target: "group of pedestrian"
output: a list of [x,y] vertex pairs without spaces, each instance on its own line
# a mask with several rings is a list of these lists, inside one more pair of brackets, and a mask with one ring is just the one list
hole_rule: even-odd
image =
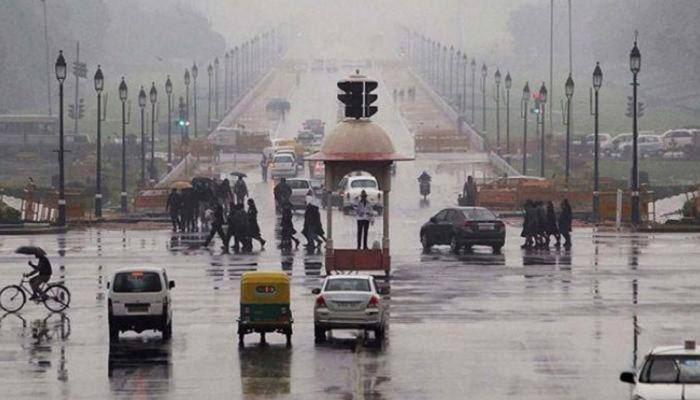
[[228,178],[221,181],[204,178],[193,178],[191,188],[184,188],[180,190],[173,188],[166,201],[166,213],[170,216],[173,232],[195,232],[208,229],[209,220],[205,216],[211,214],[215,211],[213,206],[215,203],[221,206],[226,215],[231,211],[230,204],[244,204],[246,199],[249,195],[243,176],[239,176],[232,189]]
[[263,250],[266,242],[262,237],[260,229],[257,219],[258,211],[254,200],[249,198],[247,202],[248,207],[247,211],[242,203],[237,204],[232,202],[229,205],[229,212],[224,219],[225,212],[223,206],[217,202],[213,202],[212,206],[211,223],[211,230],[204,243],[205,247],[209,246],[213,238],[218,234],[223,244],[222,248],[224,253],[228,253],[231,240],[233,238],[233,244],[231,247],[236,254],[240,252],[245,253],[251,252],[253,248],[253,240],[257,240]]
[[410,101],[414,101],[416,92],[415,87],[411,87],[404,89],[405,88],[398,89],[400,90],[394,89],[393,89],[392,93],[393,101],[395,102],[400,101],[404,101],[404,97],[407,97]]
[[552,201],[543,202],[539,201],[526,200],[523,206],[524,216],[523,227],[521,236],[525,238],[525,242],[521,247],[527,249],[549,249],[551,242],[551,238],[554,237],[556,241],[554,245],[557,248],[561,247],[561,237],[565,238],[563,246],[566,250],[571,248],[571,240],[570,236],[572,221],[572,210],[568,199],[563,199],[560,204],[560,211],[557,215]]

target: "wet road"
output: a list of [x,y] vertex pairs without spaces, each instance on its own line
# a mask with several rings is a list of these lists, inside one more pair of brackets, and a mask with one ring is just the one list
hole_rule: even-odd
[[[282,254],[271,242],[266,250],[247,255],[222,255],[217,243],[204,250],[197,235],[174,235],[168,231],[80,229],[64,235],[25,237],[0,237],[0,285],[14,283],[26,269],[26,258],[12,254],[17,245],[39,244],[50,254],[56,279],[63,278],[73,294],[72,307],[63,315],[50,315],[40,306],[28,304],[21,314],[0,316],[0,386],[3,398],[26,399],[166,398],[421,399],[555,399],[626,398],[630,388],[616,380],[620,371],[640,362],[644,352],[652,346],[677,343],[696,336],[699,273],[692,260],[698,259],[700,235],[641,235],[595,234],[589,229],[576,229],[572,252],[521,252],[518,221],[510,223],[504,253],[496,256],[481,248],[473,254],[456,256],[443,247],[423,255],[418,240],[418,227],[440,208],[454,203],[465,173],[475,167],[468,157],[442,157],[400,164],[392,197],[392,272],[388,334],[382,344],[356,331],[334,332],[333,339],[321,345],[313,344],[312,289],[322,283],[321,255],[296,251]],[[126,334],[118,345],[109,347],[106,317],[105,281],[112,270],[127,266],[164,266],[177,285],[173,292],[174,325],[172,342],[163,345],[156,333]],[[269,346],[262,347],[249,335],[245,349],[238,349],[234,322],[238,314],[239,276],[248,270],[286,270],[292,278],[292,309],[295,319],[293,346],[286,349],[282,335],[268,335]],[[334,118],[335,104],[321,109],[294,104],[311,104],[315,93],[336,77],[306,74],[296,95],[284,136],[293,136],[297,124],[309,117]],[[250,173],[249,187],[260,208],[263,236],[272,240],[275,226],[271,187]],[[378,118],[402,151],[411,151],[411,139],[394,116],[380,111]],[[337,214],[334,229],[337,246],[352,246],[355,232],[352,217]],[[416,178],[423,168],[435,176],[431,204],[419,204]],[[380,240],[377,226],[370,228],[370,240]],[[296,215],[295,225],[300,228],[302,215]]]

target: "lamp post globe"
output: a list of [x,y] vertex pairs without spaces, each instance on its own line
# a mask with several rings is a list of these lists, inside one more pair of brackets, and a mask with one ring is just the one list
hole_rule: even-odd
[[121,82],[119,86],[119,95],[120,99],[122,102],[126,101],[128,92],[127,84],[125,82],[124,77],[122,77]]
[[192,73],[192,76],[194,80],[196,80],[198,76],[198,68],[196,64],[197,63],[193,63],[193,65],[191,69]]
[[60,50],[59,55],[55,63],[55,71],[57,80],[61,83],[66,79],[67,72],[67,68],[65,59],[63,55],[62,50]]
[[94,76],[94,85],[96,92],[100,93],[103,91],[104,87],[104,78],[102,70],[100,65],[99,64],[96,72]]
[[502,77],[499,69],[497,69],[494,76],[495,83],[497,86],[500,85],[501,81],[501,77]]
[[165,87],[166,94],[171,95],[172,93],[172,83],[169,75],[168,75],[166,80]]
[[543,82],[541,87],[539,91],[539,99],[541,103],[546,103],[547,101],[547,89],[544,82]]
[[565,94],[568,99],[572,99],[574,92],[574,82],[571,75],[569,75],[565,83]]
[[508,71],[505,78],[505,88],[506,90],[510,90],[512,86],[512,80],[510,75]]
[[633,48],[631,51],[630,56],[630,69],[633,74],[636,74],[640,72],[641,68],[641,54],[638,47],[637,46],[637,42],[635,41]]
[[155,84],[153,81],[152,86],[149,92],[149,98],[151,103],[154,104],[157,102],[157,90],[155,86]]
[[597,62],[593,74],[593,86],[595,90],[599,90],[601,88],[603,79],[603,75],[599,62]]
[[529,83],[527,81],[523,89],[522,101],[529,101],[530,93]]
[[488,69],[486,65],[484,64],[482,64],[481,73],[483,78],[486,78],[488,74]]
[[191,81],[191,79],[189,69],[186,69],[184,75],[184,82],[186,86],[189,86]]
[[138,96],[138,101],[139,107],[143,108],[144,107],[146,106],[146,93],[143,87],[142,85]]

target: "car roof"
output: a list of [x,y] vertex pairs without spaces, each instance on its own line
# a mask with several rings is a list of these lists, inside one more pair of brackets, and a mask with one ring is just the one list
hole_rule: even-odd
[[164,268],[158,267],[125,267],[114,271],[114,274],[126,272],[142,271],[143,272],[164,272],[165,270]]
[[652,349],[649,354],[652,355],[700,355],[700,349],[697,347],[693,349],[688,350],[683,346],[659,346]]
[[366,280],[372,279],[372,276],[368,275],[331,275],[326,277],[326,280],[345,279],[368,279]]
[[350,176],[349,175],[348,180],[359,180],[357,179],[367,180],[367,179],[376,181],[376,179],[374,176],[368,175],[361,175],[357,176]]

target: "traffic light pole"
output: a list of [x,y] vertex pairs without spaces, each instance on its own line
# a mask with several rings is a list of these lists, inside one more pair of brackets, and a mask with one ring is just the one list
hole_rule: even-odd
[[167,164],[168,172],[172,171],[172,145],[171,134],[172,130],[171,111],[171,93],[168,93],[167,96],[168,108],[167,112],[168,118],[168,134],[167,153],[168,151],[167,158]]

